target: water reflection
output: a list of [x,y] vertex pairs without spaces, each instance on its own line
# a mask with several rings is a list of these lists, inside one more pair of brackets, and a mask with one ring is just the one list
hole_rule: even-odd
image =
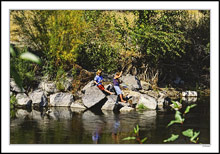
[[119,117],[120,115],[119,114],[115,114],[114,117],[114,122],[115,120],[113,127],[112,134],[112,138],[115,144],[118,144],[119,142],[118,131],[119,133],[120,121]]
[[[173,127],[166,128],[167,124],[174,118],[174,111],[168,112],[165,110],[149,110],[140,112],[138,111],[134,111],[126,113],[115,113],[111,111],[102,111],[97,113],[89,110],[85,111],[82,109],[63,107],[55,107],[46,109],[46,108],[28,110],[24,109],[17,109],[15,114],[17,118],[11,118],[10,125],[10,140],[11,144],[18,144],[20,143],[25,144],[34,143],[47,144],[45,143],[54,144],[93,144],[91,143],[100,144],[130,144],[137,143],[134,141],[123,141],[122,139],[129,136],[133,136],[133,128],[138,124],[140,128],[140,138],[146,137],[148,138],[147,143],[156,144],[162,144],[164,139],[166,139],[173,133],[181,133],[181,129],[176,125],[171,126]],[[184,124],[184,130],[189,128],[201,131],[200,138],[202,143],[209,143],[210,134],[209,119],[209,100],[203,102],[197,103],[197,107],[190,110],[186,117],[186,121]],[[179,143],[186,143],[181,140],[177,141]]]

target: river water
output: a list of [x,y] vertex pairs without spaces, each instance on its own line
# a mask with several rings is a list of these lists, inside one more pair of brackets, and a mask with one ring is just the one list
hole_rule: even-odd
[[[124,113],[118,113],[110,111],[102,111],[96,112],[88,110],[84,111],[75,108],[61,107],[50,108],[51,112],[46,114],[46,109],[17,109],[10,112],[14,113],[10,120],[10,143],[13,144],[138,144],[137,140],[123,140],[123,138],[134,136],[134,127],[139,126],[139,135],[140,139],[147,137],[145,144],[195,144],[190,142],[189,138],[182,135],[182,131],[189,129],[192,129],[197,132],[200,131],[198,143],[206,144],[210,144],[210,97],[202,97],[193,102],[187,101],[182,101],[183,107],[180,111],[182,114],[187,106],[193,104],[197,104],[197,106],[191,109],[190,112],[185,115],[185,120],[183,124],[174,124],[168,127],[166,127],[169,122],[174,119],[175,111],[170,109],[135,111]],[[163,143],[163,140],[168,139],[173,134],[179,135],[178,139],[172,142]]]

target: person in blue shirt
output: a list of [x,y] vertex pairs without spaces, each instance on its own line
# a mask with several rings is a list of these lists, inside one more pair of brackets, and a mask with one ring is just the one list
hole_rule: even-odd
[[96,75],[94,79],[94,82],[100,90],[104,91],[110,94],[111,96],[113,93],[105,89],[103,85],[102,86],[103,77],[101,75],[102,71],[100,70],[99,69],[96,73]]

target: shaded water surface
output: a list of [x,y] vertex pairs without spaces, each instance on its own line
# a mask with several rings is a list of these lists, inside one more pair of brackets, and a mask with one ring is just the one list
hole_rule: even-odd
[[183,102],[183,107],[180,111],[182,114],[187,105],[193,104],[197,104],[197,106],[191,109],[189,113],[185,117],[184,125],[179,124],[175,124],[167,128],[166,127],[169,122],[174,119],[175,111],[168,109],[158,110],[136,111],[125,113],[115,113],[111,111],[94,112],[88,110],[84,112],[79,109],[63,107],[50,108],[51,112],[48,114],[45,113],[46,109],[29,110],[23,109],[18,109],[11,111],[15,113],[10,122],[10,143],[13,144],[97,144],[95,143],[104,144],[137,144],[135,140],[124,141],[123,138],[130,136],[134,136],[133,128],[137,125],[139,125],[140,130],[139,134],[141,139],[147,137],[146,144],[164,144],[162,140],[169,138],[173,134],[178,134],[179,138],[175,141],[167,144],[191,144],[188,138],[182,135],[182,131],[189,129],[193,129],[195,131],[200,131],[199,139],[199,143],[210,144],[210,101],[209,97],[198,98],[197,102]]

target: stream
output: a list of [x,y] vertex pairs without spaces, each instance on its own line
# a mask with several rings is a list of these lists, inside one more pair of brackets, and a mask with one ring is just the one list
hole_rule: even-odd
[[[165,126],[172,120],[174,120],[175,110],[168,109],[154,110],[143,110],[141,111],[135,110],[131,112],[122,113],[118,113],[110,111],[102,111],[96,112],[88,110],[84,111],[80,109],[64,107],[56,107],[50,108],[50,113],[46,115],[46,108],[38,109],[17,109],[10,111],[13,113],[10,120],[10,144],[138,144],[137,140],[124,140],[122,139],[131,136],[135,136],[134,131],[134,127],[139,126],[139,135],[141,139],[148,137],[144,144],[193,144],[188,137],[182,135],[182,131],[189,129],[193,129],[193,131],[200,131],[198,143],[206,144],[210,144],[210,97],[200,97],[194,102],[182,101],[183,107],[180,111],[182,114],[188,105],[197,104],[197,106],[191,109],[190,112],[185,115],[185,120],[183,124],[174,124],[168,127]],[[172,142],[163,143],[163,140],[168,139],[172,134],[178,134],[179,138]]]

